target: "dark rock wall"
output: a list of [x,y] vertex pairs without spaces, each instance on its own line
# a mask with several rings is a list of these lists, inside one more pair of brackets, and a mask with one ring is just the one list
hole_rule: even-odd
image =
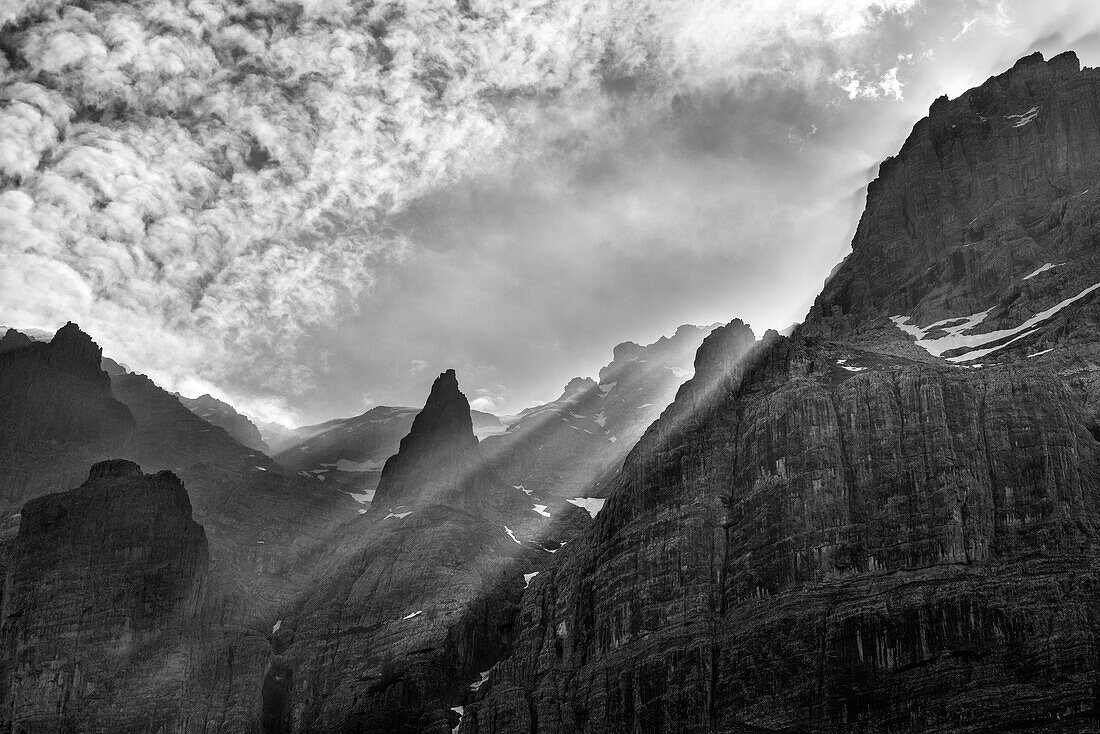
[[[633,450],[590,534],[563,550],[523,597],[512,656],[498,664],[461,724],[462,734],[610,732],[1080,732],[1097,730],[1100,503],[1100,451],[1094,408],[1097,307],[1088,299],[1066,309],[1011,348],[965,366],[932,357],[885,317],[903,314],[922,324],[993,308],[983,331],[1011,327],[1100,281],[1088,195],[1100,181],[1099,78],[1064,55],[1048,63],[1033,57],[956,101],[939,101],[874,184],[849,257],[825,287],[806,322],[790,340],[770,332],[746,359],[723,359],[725,334],[714,334],[700,349],[697,375]],[[1022,278],[1045,262],[1071,264],[1036,282]],[[1039,113],[1025,126],[1012,117],[1035,107]]]
[[148,730],[173,721],[186,706],[181,689],[188,665],[185,640],[204,601],[209,549],[201,526],[192,519],[189,499],[180,481],[168,471],[146,476],[133,463],[119,460],[95,465],[86,483],[75,489],[39,497],[24,506],[19,531],[7,550],[0,640],[5,648],[0,669],[0,724],[7,730],[24,732]]

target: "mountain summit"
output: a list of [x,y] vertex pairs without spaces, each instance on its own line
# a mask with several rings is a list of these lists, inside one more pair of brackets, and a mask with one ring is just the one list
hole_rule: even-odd
[[1099,663],[1092,651],[1100,593],[1100,308],[1092,295],[1100,286],[1100,70],[1080,68],[1075,56],[1064,53],[1048,61],[1033,55],[955,100],[939,99],[871,185],[850,255],[825,286],[804,324],[789,339],[771,331],[745,355],[702,347],[696,375],[628,457],[591,532],[567,546],[524,596],[512,655],[492,670],[477,702],[465,708],[460,734],[592,734],[609,731],[974,733],[991,731],[1080,732],[1096,730]]
[[429,503],[463,501],[462,490],[472,486],[484,467],[473,428],[469,403],[459,387],[455,370],[449,369],[435,380],[424,407],[414,419],[409,433],[401,441],[398,453],[386,460],[372,506],[382,508]]

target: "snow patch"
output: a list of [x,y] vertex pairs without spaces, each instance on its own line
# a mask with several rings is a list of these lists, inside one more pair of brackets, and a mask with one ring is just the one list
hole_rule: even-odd
[[1053,348],[1050,348],[1034,353],[1027,355],[1027,358],[1032,358],[1036,357],[1041,356],[1050,352],[1053,351]]
[[695,371],[686,369],[676,366],[666,368],[672,372],[673,376],[677,379],[683,380],[692,378]]
[[508,526],[503,526],[506,532],[513,541],[517,544],[522,544],[520,540],[516,537],[514,533]]
[[598,498],[592,498],[578,497],[573,499],[568,500],[569,503],[586,510],[590,515],[590,517],[594,519],[604,506],[606,499]]
[[[1030,318],[1016,327],[986,333],[969,335],[964,333],[982,322],[993,309],[969,316],[942,320],[923,328],[907,324],[907,316],[894,316],[890,319],[905,332],[916,337],[916,344],[932,355],[938,357],[948,350],[967,348],[972,351],[945,359],[951,362],[970,361],[989,354],[1031,334],[1037,325],[1053,316],[1068,306],[1100,288],[1100,283],[1096,283],[1077,294]],[[938,327],[942,328],[946,335],[935,339],[924,339],[925,335]],[[1008,339],[1003,343],[984,349],[976,349],[980,346]]]
[[282,620],[280,619],[273,625],[272,630],[272,634],[278,633],[282,626]]
[[361,504],[370,504],[373,499],[376,490],[368,490],[367,492],[361,493],[348,493],[355,501]]
[[524,589],[529,588],[530,584],[534,577],[540,573],[538,572],[533,572],[531,573],[523,574],[525,584]]
[[411,613],[401,618],[401,621],[411,619],[420,615],[423,613],[423,610],[418,610]]
[[547,509],[547,505],[541,504],[535,504],[533,507],[533,511],[538,514],[544,517],[550,517],[550,513],[546,511]]
[[266,472],[267,470],[266,468],[256,465],[254,465],[257,470]]
[[1046,263],[1029,274],[1024,276],[1022,280],[1028,280],[1035,277],[1040,274],[1060,265],[1064,265],[1065,263],[1054,264],[1052,263]]
[[1037,117],[1039,109],[1038,107],[1033,107],[1025,113],[1006,115],[1006,119],[1013,121],[1013,128],[1019,128],[1025,126],[1031,122]]
[[477,691],[489,678],[489,670],[487,670],[479,673],[479,680],[469,685],[469,689],[473,691]]
[[386,515],[383,519],[384,520],[394,517],[402,519],[412,514],[412,510],[401,513],[397,513],[391,512]]
[[646,404],[639,405],[638,408],[639,409],[650,407],[654,404],[650,403],[644,403]]
[[599,385],[598,388],[601,394],[601,396],[605,396],[617,385],[617,381],[613,381],[608,383]]
[[369,459],[362,462],[356,462],[346,459],[340,459],[335,463],[322,463],[321,467],[334,467],[336,470],[344,472],[363,472],[382,469],[387,460],[375,460]]
[[452,734],[457,734],[460,727],[462,718],[464,713],[464,706],[456,706],[458,707],[453,707],[449,710],[456,712],[459,717],[459,722],[456,726],[452,728]]
[[596,416],[594,420],[601,428],[606,426],[607,417],[603,411],[601,410]]

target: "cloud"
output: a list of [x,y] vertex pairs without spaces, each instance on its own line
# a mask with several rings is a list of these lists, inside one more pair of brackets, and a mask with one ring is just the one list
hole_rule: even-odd
[[[674,101],[737,87],[762,74],[792,85],[838,84],[850,95],[902,98],[896,67],[874,78],[854,64],[860,38],[917,7],[917,0],[791,1],[778,12],[773,2],[675,1],[585,3],[532,0],[449,2],[218,0],[62,3],[18,1],[1,9],[6,54],[0,57],[0,312],[8,322],[48,327],[72,318],[88,328],[112,355],[174,388],[196,381],[244,402],[282,406],[279,395],[293,401],[325,378],[328,354],[301,349],[302,336],[324,327],[376,284],[380,270],[402,261],[417,244],[392,226],[392,220],[431,192],[541,156],[568,166],[669,116]],[[644,207],[634,207],[634,219],[648,217]]]
[[847,93],[849,99],[854,100],[860,99],[871,100],[890,98],[897,100],[903,100],[902,88],[904,84],[898,80],[898,67],[894,67],[877,77],[866,72],[851,68],[837,70],[830,79],[838,87]]

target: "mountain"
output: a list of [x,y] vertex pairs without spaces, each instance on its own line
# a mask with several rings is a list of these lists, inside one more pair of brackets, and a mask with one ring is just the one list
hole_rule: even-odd
[[510,655],[491,670],[475,701],[465,707],[459,734],[610,732],[1082,732],[1096,729],[1098,662],[1094,645],[1100,588],[1100,435],[1096,400],[1100,273],[1095,244],[1100,238],[1100,70],[1081,70],[1073,53],[1030,57],[955,100],[939,99],[871,185],[850,254],[826,284],[804,322],[788,338],[771,331],[744,356],[727,328],[707,336],[696,358],[696,374],[628,456],[592,529],[559,553],[523,596]]
[[206,590],[209,551],[202,527],[192,519],[189,497],[177,477],[168,472],[145,474],[133,462],[114,460],[93,465],[86,481],[75,489],[38,497],[25,505],[17,534],[6,549],[3,618],[0,627],[3,661],[0,667],[0,726],[9,731],[96,731],[151,730],[177,719],[185,703],[180,683],[185,676],[188,638]]
[[[337,483],[346,488],[360,501],[368,503],[374,495],[385,461],[397,453],[400,440],[408,433],[418,412],[416,408],[377,406],[356,417],[334,419],[321,424],[290,429],[274,444],[279,450],[272,456],[290,470]],[[495,415],[470,409],[474,434],[479,438],[502,432],[504,427]]]
[[134,420],[129,410],[112,397],[110,379],[100,368],[101,351],[97,345],[73,323],[63,326],[49,343],[30,340],[11,330],[6,332],[0,352],[0,517],[5,518],[0,528],[12,533],[22,504],[37,495],[66,488],[79,483],[95,461],[118,453],[130,439],[134,428]]
[[[505,432],[482,441],[482,451],[509,483],[522,489],[554,515],[575,510],[574,504],[597,511],[606,496],[606,485],[643,433],[671,402],[679,386],[693,373],[692,360],[703,339],[715,327],[680,326],[674,335],[644,346],[629,341],[614,347],[612,361],[600,370],[598,379],[576,377],[567,384],[558,400],[523,411],[509,423]],[[589,519],[583,511],[575,517]]]
[[[358,517],[358,503],[316,480],[288,474],[265,454],[241,445],[222,429],[201,419],[145,376],[121,371],[109,375],[103,371],[99,347],[75,325],[67,324],[48,343],[34,342],[0,354],[0,498],[8,512],[7,534],[13,534],[24,513],[34,506],[35,498],[77,484],[93,463],[109,459],[130,460],[152,472],[170,471],[187,485],[191,511],[204,530],[210,558],[200,610],[189,622],[198,630],[185,639],[183,652],[165,653],[170,659],[133,670],[134,697],[111,697],[110,715],[126,722],[140,721],[160,708],[160,692],[151,700],[149,690],[169,685],[176,695],[188,690],[187,705],[179,704],[166,717],[188,731],[208,730],[212,726],[242,726],[253,720],[274,654],[270,629],[284,609],[296,603],[343,526]],[[101,617],[91,614],[69,622],[59,634],[76,639],[97,639],[114,634]],[[98,703],[73,714],[72,727],[117,731],[114,726],[94,724]],[[68,695],[55,689],[67,685],[62,677],[41,682],[44,702]],[[55,645],[40,658],[46,669],[71,667]],[[23,642],[0,661],[0,669],[25,658]],[[59,605],[70,592],[78,598],[86,592],[66,582],[56,593]],[[140,519],[147,496],[135,491],[127,496]],[[115,639],[125,649],[128,632]],[[6,695],[23,696],[10,688]],[[135,547],[136,558],[146,553]],[[94,695],[114,696],[105,690]],[[224,702],[240,701],[238,708]]]
[[218,569],[225,572],[226,582],[238,586],[238,593],[250,595],[248,614],[267,618],[296,594],[309,577],[312,566],[337,528],[356,517],[358,505],[350,497],[315,480],[288,473],[263,453],[240,444],[224,430],[203,420],[143,374],[125,373],[110,376],[113,396],[128,408],[135,421],[133,436],[118,454],[151,470],[171,469],[187,484],[197,519],[203,524],[211,543],[215,560],[227,562]]
[[178,396],[181,403],[194,413],[208,422],[223,429],[242,445],[255,450],[270,453],[268,446],[263,439],[257,427],[248,417],[237,412],[234,407],[207,394],[204,394],[197,398],[189,398]]
[[449,732],[460,717],[452,710],[464,701],[470,683],[500,655],[506,643],[526,573],[536,572],[550,555],[522,539],[537,537],[546,520],[533,510],[526,495],[504,482],[484,459],[474,432],[470,408],[452,369],[440,374],[395,455],[385,463],[371,509],[345,530],[297,609],[280,622],[276,645],[283,650],[275,663],[287,682],[263,704],[280,715],[270,724],[276,731]]
[[363,502],[369,502],[379,481],[381,470],[388,458],[397,453],[400,440],[407,434],[419,410],[412,408],[378,406],[356,417],[334,419],[321,424],[293,429],[291,433],[275,445],[280,448],[273,458],[290,470],[344,485]]

